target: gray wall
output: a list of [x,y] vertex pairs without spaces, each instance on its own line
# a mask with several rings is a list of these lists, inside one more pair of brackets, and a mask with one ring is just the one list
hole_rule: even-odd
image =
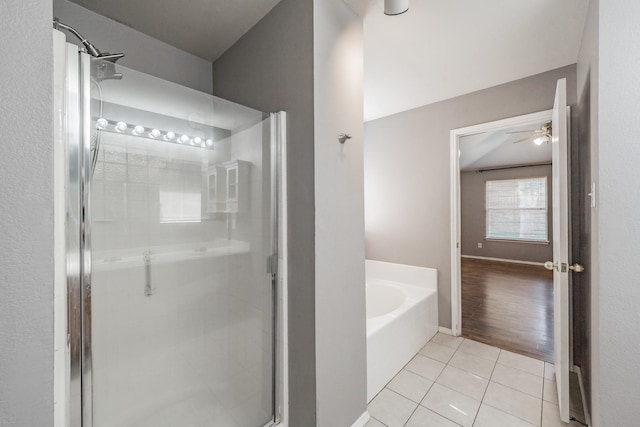
[[53,178],[53,88],[51,10],[51,0],[28,1],[18,0],[3,0],[0,4],[2,23],[0,27],[0,54],[4,59],[0,89],[0,133],[3,137],[0,149],[0,300],[0,425],[7,427],[44,427],[53,425],[53,309],[54,305]]
[[[364,134],[363,115],[363,44],[362,21],[342,0],[315,0],[314,5],[314,48],[315,164],[316,250],[316,368],[317,378],[318,426],[329,427],[349,426],[366,411],[366,315],[365,311],[363,141]],[[338,142],[337,135],[344,132],[351,134],[352,138],[343,145]]]
[[316,425],[315,279],[314,131],[313,0],[283,0],[268,14],[213,64],[213,91],[215,95],[267,112],[283,110],[287,111],[288,167],[288,204],[292,207],[288,213],[289,241],[289,359],[290,426],[312,426]]
[[[102,52],[125,53],[125,57],[117,63],[130,68],[207,93],[212,93],[212,63],[153,38],[134,29],[93,12],[67,0],[54,0],[54,16],[59,18],[61,22],[72,26],[76,29]],[[68,35],[66,41],[78,44],[76,37]]]
[[598,127],[598,0],[590,0],[577,66],[577,83],[578,103],[573,112],[573,120],[579,125],[572,146],[572,205],[573,237],[572,242],[573,260],[582,263],[585,267],[585,274],[572,275],[573,325],[574,363],[581,367],[587,400],[593,419],[597,419],[597,403],[593,396],[597,391],[597,377],[594,373],[597,363],[593,353],[597,348],[597,292],[597,209],[591,209],[589,195],[591,180],[596,180]]
[[640,158],[640,121],[638,117],[638,106],[640,102],[640,22],[640,2],[633,0],[599,2],[598,116],[599,126],[597,165],[599,184],[598,246],[599,250],[599,360],[600,364],[599,385],[599,419],[602,426],[637,425],[640,414],[638,399],[640,392],[640,370],[637,365],[640,352],[640,282],[636,268],[640,254],[640,194],[637,187],[640,177],[638,162]]
[[[544,262],[552,259],[553,252],[552,243],[540,244],[542,243],[511,242],[491,240],[486,240],[485,181],[490,180],[525,178],[546,176],[547,180],[548,232],[551,238],[552,226],[552,197],[551,190],[552,168],[548,166],[535,166],[512,169],[495,170],[479,173],[475,171],[463,172],[460,175],[461,227],[461,251],[462,255],[487,257],[535,262]],[[482,243],[484,247],[478,248],[477,243]]]
[[438,268],[439,286],[439,318],[441,327],[451,327],[450,275],[451,264],[450,253],[450,130],[462,127],[544,110],[552,109],[557,79],[567,77],[568,103],[574,104],[576,96],[575,75],[577,68],[573,65],[523,79],[365,123],[365,202],[366,254],[369,259]]

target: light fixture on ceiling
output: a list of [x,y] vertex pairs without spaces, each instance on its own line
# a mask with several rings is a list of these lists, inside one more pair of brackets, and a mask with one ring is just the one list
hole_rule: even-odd
[[401,14],[405,12],[409,9],[409,0],[384,0],[384,13],[387,15],[397,15]]
[[542,124],[540,128],[532,130],[513,131],[505,132],[508,134],[520,134],[524,133],[530,135],[512,142],[515,144],[520,143],[524,141],[531,141],[538,146],[542,145],[543,143],[547,143],[551,140],[552,132],[552,122],[547,122]]
[[[182,134],[178,138],[174,131],[166,131],[154,128],[146,128],[141,125],[134,125],[119,121],[113,121],[103,118],[97,118],[94,125],[97,130],[108,132],[113,132],[121,134],[128,134],[135,137],[144,138],[151,140],[157,140],[176,143],[196,147],[214,149],[214,140],[210,138],[206,138],[199,136],[192,137],[186,134]],[[130,133],[126,132],[130,129]]]

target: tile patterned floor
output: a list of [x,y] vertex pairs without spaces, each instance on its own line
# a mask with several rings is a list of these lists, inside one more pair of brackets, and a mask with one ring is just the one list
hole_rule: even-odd
[[[387,385],[371,402],[368,407],[371,418],[365,427],[529,427],[533,426],[550,427],[565,427],[569,425],[560,422],[553,366],[547,363],[467,339],[438,333]],[[570,426],[581,426],[573,421]]]

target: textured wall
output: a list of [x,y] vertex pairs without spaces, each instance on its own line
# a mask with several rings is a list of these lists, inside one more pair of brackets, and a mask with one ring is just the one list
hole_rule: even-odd
[[0,87],[0,134],[4,136],[0,148],[0,297],[0,424],[4,427],[45,427],[53,425],[53,299],[54,295],[53,236],[53,90],[51,9],[51,0],[3,0],[0,4],[2,23],[0,27],[0,53],[4,59]]
[[637,116],[640,99],[640,2],[633,0],[599,2],[598,118],[599,124],[598,146],[599,212],[598,246],[599,250],[599,361],[600,365],[599,384],[599,420],[601,426],[618,426],[637,425],[640,418],[638,399],[640,388],[640,371],[637,367],[640,350],[640,280],[635,269],[640,253],[640,193],[637,187],[640,177],[638,162],[640,158],[640,121]]
[[[75,28],[102,52],[125,53],[125,57],[117,63],[133,69],[211,94],[212,88],[211,74],[212,63],[142,33],[132,28],[93,12],[67,0],[54,0],[54,16],[58,17],[60,21]],[[69,34],[67,41],[78,44],[77,39]]]
[[287,110],[288,172],[288,203],[291,208],[288,213],[289,269],[289,360],[290,426],[316,426],[316,409],[315,306],[315,239],[314,172],[313,0],[283,0],[221,57],[213,64],[213,94],[266,112]]
[[[341,0],[315,0],[314,5],[314,36],[315,174],[316,238],[315,243],[316,265],[316,359],[318,415],[318,426],[325,427],[349,426],[366,411],[366,334],[364,253],[363,116],[363,47],[362,20]],[[344,132],[351,134],[352,138],[343,145],[337,141],[337,135]]]
[[366,253],[368,259],[438,268],[440,326],[451,327],[450,274],[451,267],[450,250],[450,130],[458,128],[544,110],[552,108],[557,80],[566,77],[568,81],[568,103],[575,104],[575,64],[491,88],[411,110],[365,123],[365,201]]
[[[548,235],[551,239],[552,227],[551,166],[533,166],[523,168],[496,170],[479,173],[475,172],[461,172],[460,186],[461,212],[461,251],[462,255],[478,256],[534,262],[544,262],[552,259],[553,253],[552,244],[498,241],[486,239],[485,181],[490,180],[525,178],[547,176]],[[477,248],[477,243],[483,243],[483,248]]]

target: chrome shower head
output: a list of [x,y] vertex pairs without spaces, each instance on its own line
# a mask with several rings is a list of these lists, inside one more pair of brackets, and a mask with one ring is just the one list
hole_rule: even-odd
[[54,18],[53,25],[54,29],[58,29],[60,28],[68,31],[78,38],[85,48],[90,55],[96,57],[100,57],[101,53],[98,49],[85,38],[82,34],[72,27],[60,22],[58,18]]
[[56,29],[63,29],[69,32],[79,39],[88,54],[100,61],[92,61],[92,76],[98,81],[110,79],[122,79],[123,75],[115,71],[115,62],[125,56],[123,53],[112,54],[107,52],[102,52],[91,43],[78,31],[74,28],[70,26],[60,22],[58,18],[54,18],[53,23],[53,27]]

